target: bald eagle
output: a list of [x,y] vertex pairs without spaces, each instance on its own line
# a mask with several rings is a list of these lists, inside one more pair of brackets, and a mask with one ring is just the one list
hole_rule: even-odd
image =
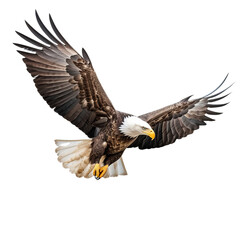
[[58,160],[67,168],[78,177],[84,177],[88,178],[93,176],[97,179],[127,174],[122,158],[123,152],[128,148],[137,147],[141,149],[159,148],[172,143],[192,133],[202,125],[206,125],[205,121],[213,121],[213,119],[205,115],[213,115],[220,114],[209,109],[223,106],[227,104],[213,104],[218,100],[222,99],[229,94],[219,96],[230,87],[216,93],[226,79],[226,77],[219,87],[206,96],[192,100],[188,97],[176,103],[155,111],[140,116],[136,116],[116,110],[101,85],[94,70],[92,63],[86,51],[82,48],[82,56],[74,50],[61,34],[55,25],[49,14],[50,23],[55,35],[52,34],[45,26],[39,17],[38,13],[35,12],[37,21],[45,36],[36,31],[33,27],[26,22],[27,28],[40,40],[37,41],[21,33],[17,32],[18,35],[35,47],[14,43],[18,47],[25,49],[25,51],[17,51],[22,55],[28,71],[32,76],[38,91],[47,103],[60,115],[69,121],[85,133],[90,138],[85,140],[55,140],[57,146],[56,151],[58,156]]

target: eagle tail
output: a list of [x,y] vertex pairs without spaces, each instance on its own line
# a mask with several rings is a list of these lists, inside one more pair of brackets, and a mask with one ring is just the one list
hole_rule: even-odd
[[108,169],[104,176],[106,178],[111,177],[115,177],[119,175],[127,175],[127,173],[122,157],[108,167]]
[[[92,164],[89,159],[92,148],[92,139],[85,140],[55,140],[56,146],[57,144],[56,153],[57,153],[59,162],[61,162],[64,168],[69,168],[70,172],[74,174],[78,177],[82,177],[89,178],[93,176],[93,170],[96,164]],[[122,158],[121,158],[109,166],[107,171],[104,176],[105,178],[110,177],[121,175],[127,175],[127,174]],[[105,158],[103,155],[100,161],[100,165],[102,165]]]

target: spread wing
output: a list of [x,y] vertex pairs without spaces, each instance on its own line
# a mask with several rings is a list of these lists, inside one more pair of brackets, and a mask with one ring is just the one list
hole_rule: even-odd
[[215,104],[215,102],[224,98],[229,94],[221,96],[230,86],[222,91],[215,93],[222,85],[225,81],[227,77],[226,77],[219,87],[209,94],[201,98],[193,100],[189,100],[190,97],[185,98],[179,102],[156,111],[145,114],[139,117],[148,122],[155,132],[156,137],[153,141],[147,136],[143,135],[139,136],[129,147],[137,147],[140,149],[145,149],[162,147],[166,145],[174,143],[176,140],[191,134],[202,125],[206,125],[205,121],[213,121],[215,120],[205,115],[217,115],[222,113],[211,111],[210,109],[213,108],[221,107],[227,104]]
[[35,84],[39,92],[44,99],[55,111],[80,129],[90,137],[93,137],[100,128],[106,125],[115,113],[115,109],[103,89],[97,77],[90,60],[84,49],[82,51],[82,56],[75,51],[59,32],[54,23],[50,15],[49,15],[51,27],[56,35],[55,36],[44,26],[36,11],[36,17],[39,25],[45,35],[44,36],[38,32],[26,22],[29,29],[40,41],[36,41],[18,32],[16,33],[25,40],[35,46],[33,47],[15,43],[15,45],[28,51],[17,51],[24,56],[23,60],[26,65],[28,70],[34,79]]

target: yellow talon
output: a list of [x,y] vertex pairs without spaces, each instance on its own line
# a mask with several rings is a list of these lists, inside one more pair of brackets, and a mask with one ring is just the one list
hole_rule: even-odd
[[99,164],[95,164],[94,171],[93,169],[93,174],[97,180],[98,180],[104,176],[108,168],[108,165],[106,165],[100,168],[100,165]]
[[99,174],[100,166],[99,164],[95,164],[94,171],[93,169],[93,174],[95,177],[99,177],[99,176],[100,172]]
[[105,174],[108,168],[108,165],[106,165],[100,168],[100,174],[99,178],[103,177]]

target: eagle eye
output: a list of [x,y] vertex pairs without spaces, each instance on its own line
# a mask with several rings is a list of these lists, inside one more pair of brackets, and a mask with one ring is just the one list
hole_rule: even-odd
[[142,125],[142,130],[147,130],[147,128],[143,126]]

